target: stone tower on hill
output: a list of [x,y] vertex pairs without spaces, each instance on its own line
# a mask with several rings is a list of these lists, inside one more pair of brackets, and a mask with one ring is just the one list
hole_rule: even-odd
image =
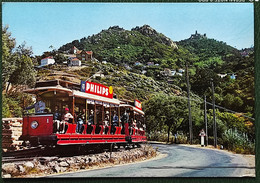
[[202,35],[197,32],[197,31],[196,29],[195,34],[191,34],[191,37],[188,39],[196,39],[203,38],[207,38],[206,35],[206,33]]

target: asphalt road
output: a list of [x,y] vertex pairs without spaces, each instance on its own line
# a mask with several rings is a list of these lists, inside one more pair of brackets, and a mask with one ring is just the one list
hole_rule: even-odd
[[250,169],[254,169],[254,167],[250,167],[245,159],[240,155],[238,155],[219,150],[215,150],[203,148],[196,148],[187,146],[177,145],[173,145],[153,144],[154,148],[158,147],[160,152],[164,154],[163,158],[132,164],[115,166],[111,167],[93,170],[71,173],[55,175],[50,177],[238,177],[245,176],[245,172]]

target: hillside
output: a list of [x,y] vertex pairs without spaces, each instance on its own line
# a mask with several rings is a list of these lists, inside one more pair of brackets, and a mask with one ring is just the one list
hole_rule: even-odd
[[238,56],[239,52],[240,51],[222,41],[218,41],[214,39],[208,38],[207,39],[206,34],[203,35],[199,34],[196,30],[195,34],[192,34],[190,38],[180,41],[177,44],[182,46],[189,50],[190,52],[195,54],[199,56],[201,60],[202,59],[206,59],[210,57],[216,57],[220,56],[223,57],[231,54],[235,55],[236,53]]
[[80,80],[85,80],[89,79],[90,81],[106,85],[107,86],[113,86],[114,90],[117,95],[118,99],[127,99],[131,100],[135,98],[139,99],[140,101],[144,101],[148,99],[151,94],[158,93],[163,93],[168,95],[172,95],[185,96],[186,92],[179,87],[173,84],[169,84],[166,82],[154,80],[153,78],[140,74],[134,73],[125,69],[124,67],[118,67],[114,65],[109,63],[105,64],[95,62],[93,63],[88,63],[88,65],[83,67],[74,67],[69,68],[63,67],[51,66],[49,70],[40,70],[38,73],[38,80],[42,80],[46,79],[48,80],[59,79],[68,80],[73,82],[80,83]]
[[[122,77],[116,79],[122,81],[133,74],[137,74],[143,77],[162,83],[162,85],[168,86],[169,82],[184,91],[187,89],[185,75],[179,76],[175,75],[171,76],[164,73],[168,70],[173,70],[184,69],[187,62],[189,66],[191,90],[200,96],[207,95],[211,98],[211,93],[209,89],[213,78],[215,86],[218,90],[216,90],[217,103],[226,107],[235,109],[239,111],[249,112],[253,113],[253,108],[249,107],[254,103],[253,90],[254,86],[252,82],[254,77],[253,66],[254,55],[251,49],[238,50],[222,41],[215,40],[199,33],[197,31],[188,38],[176,43],[161,33],[159,33],[149,25],[145,25],[140,27],[136,27],[130,30],[126,30],[117,26],[113,26],[106,30],[103,30],[99,33],[79,40],[75,40],[60,47],[59,52],[69,51],[74,46],[80,49],[92,50],[94,53],[94,57],[101,61],[106,61],[110,63],[114,66],[119,65],[129,73],[124,77],[122,72]],[[131,82],[119,82],[121,86],[125,86],[128,90],[132,86]],[[148,94],[145,88],[138,88],[143,92],[133,90],[133,93],[144,93]],[[117,83],[111,71],[109,76],[114,79],[110,84]],[[230,80],[229,78],[232,73],[236,75],[236,80]],[[221,79],[217,74],[227,74],[226,78]],[[147,62],[153,62],[154,65],[147,66]],[[234,107],[236,102],[240,103],[239,107]],[[107,82],[109,79],[102,79]],[[231,99],[228,94],[232,94]],[[140,62],[137,66],[136,62]],[[151,89],[153,91],[160,91]]]
[[[58,50],[62,52],[70,50],[74,45],[79,49],[93,50],[94,57],[101,61],[105,60],[112,63],[121,64],[127,64],[131,65],[138,61],[145,65],[148,62],[153,62],[156,64],[161,64],[166,65],[163,67],[170,67],[172,68],[183,65],[183,59],[189,55],[188,50],[182,48],[177,46],[171,39],[156,31],[148,25],[143,25],[145,26],[133,28],[131,31],[123,29],[117,26],[113,26],[106,30],[102,30],[100,33],[80,39],[81,40],[75,40],[60,47]],[[179,63],[175,62],[179,59]]]

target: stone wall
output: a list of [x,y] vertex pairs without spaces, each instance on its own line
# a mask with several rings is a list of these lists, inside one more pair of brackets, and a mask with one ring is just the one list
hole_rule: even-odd
[[112,166],[120,164],[131,163],[146,160],[159,155],[159,153],[149,145],[140,145],[142,147],[128,150],[120,150],[116,152],[107,152],[96,154],[78,156],[68,157],[37,157],[30,161],[24,161],[9,163],[2,163],[2,178],[25,177],[29,177],[46,176],[57,173],[74,172],[81,170],[99,168]]
[[9,151],[19,149],[19,145],[21,145],[23,141],[19,141],[19,138],[22,134],[22,118],[3,118],[2,121],[2,148],[4,152]]

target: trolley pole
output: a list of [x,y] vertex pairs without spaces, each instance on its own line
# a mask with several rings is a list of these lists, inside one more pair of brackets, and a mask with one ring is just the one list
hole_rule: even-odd
[[217,145],[217,129],[216,120],[215,105],[214,89],[214,87],[213,78],[212,80],[211,78],[212,88],[212,100],[213,114],[213,128],[214,142],[214,146],[216,149]]
[[188,104],[189,120],[189,132],[190,140],[190,144],[192,144],[193,135],[192,130],[192,120],[191,111],[190,96],[190,91],[189,76],[188,69],[188,65],[186,62],[186,74],[187,86]]
[[206,95],[204,95],[204,117],[205,125],[206,139],[206,146],[208,146],[208,133],[207,118],[207,108],[206,104],[207,106],[206,99]]

